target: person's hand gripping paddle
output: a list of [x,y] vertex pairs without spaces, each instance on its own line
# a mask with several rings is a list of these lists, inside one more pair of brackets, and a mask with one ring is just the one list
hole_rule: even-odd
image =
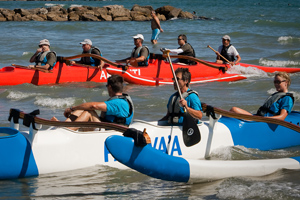
[[[188,147],[192,146],[200,142],[201,138],[201,136],[200,131],[196,122],[194,118],[188,113],[186,107],[185,109],[183,123],[183,128],[182,132],[183,134],[183,138],[184,144]],[[178,81],[176,77],[172,63],[170,58],[169,51],[165,51],[164,53],[166,53],[168,58],[173,75],[174,79],[176,83],[177,88],[181,99],[183,99],[182,96],[179,86]]]

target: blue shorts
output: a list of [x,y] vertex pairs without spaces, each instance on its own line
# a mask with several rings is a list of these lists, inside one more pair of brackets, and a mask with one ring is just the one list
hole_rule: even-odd
[[159,34],[160,34],[160,30],[159,29],[155,29],[153,30],[152,31],[152,35],[151,40],[158,40]]

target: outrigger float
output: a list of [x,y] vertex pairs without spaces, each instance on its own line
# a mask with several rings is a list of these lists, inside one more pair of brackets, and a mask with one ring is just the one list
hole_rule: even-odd
[[[186,145],[186,137],[183,132],[184,127],[167,125],[166,122],[148,122],[140,120],[136,120],[128,127],[110,123],[100,122],[74,122],[52,121],[36,117],[39,112],[34,112],[27,114],[15,109],[11,109],[9,119],[11,127],[0,127],[0,179],[8,179],[35,176],[42,174],[73,170],[83,168],[99,165],[105,165],[122,169],[128,168],[124,165],[127,165],[135,169],[132,165],[122,161],[119,157],[121,154],[131,158],[129,161],[134,164],[136,159],[140,158],[140,154],[144,148],[139,149],[134,147],[131,139],[129,143],[125,141],[125,146],[118,141],[110,143],[108,137],[114,135],[121,136],[129,131],[133,132],[134,138],[141,140],[139,136],[134,136],[136,133],[144,135],[146,130],[151,140],[151,145],[145,147],[156,149],[163,154],[157,156],[168,156],[176,161],[176,159],[187,159],[198,160],[207,158],[211,152],[220,147],[240,145],[249,148],[256,148],[262,150],[269,150],[285,148],[299,145],[300,141],[299,126],[295,125],[299,122],[300,112],[293,112],[287,117],[286,121],[279,122],[275,120],[266,122],[258,122],[241,120],[227,117],[223,117],[214,120],[211,116],[209,121],[204,121],[197,125],[201,134],[201,141],[191,145]],[[81,131],[73,131],[65,127],[88,127],[99,128],[99,130],[85,132]],[[160,166],[159,162],[156,162],[156,155],[147,153],[154,163],[149,166]],[[23,131],[24,127],[20,127],[22,121],[27,128]],[[118,160],[124,164],[118,162],[112,157],[111,152]],[[204,110],[209,111],[204,103],[202,106]],[[41,129],[42,125],[51,127],[45,129]],[[265,121],[263,117],[254,120]],[[209,179],[209,172],[203,171]],[[172,176],[175,181],[180,178]],[[177,165],[173,163],[173,170]],[[193,178],[193,174],[191,174],[189,180]],[[214,108],[217,114],[219,109]],[[105,147],[105,139],[108,148]],[[165,162],[171,165],[171,162]]]
[[[173,84],[172,78],[173,78],[168,62],[164,61],[163,55],[159,55],[151,54],[148,67],[137,67],[120,65],[105,58],[94,54],[81,54],[76,56],[66,57],[58,57],[58,61],[51,71],[38,68],[30,69],[26,66],[16,65],[4,67],[0,69],[0,86],[11,85],[15,85],[29,83],[36,85],[57,84],[71,82],[93,82],[106,83],[108,75],[118,74],[122,76],[127,83],[134,84],[156,86],[167,84]],[[198,63],[195,65],[190,65],[173,64],[175,69],[182,67],[190,68],[189,69],[192,75],[191,84],[219,81],[237,81],[246,79],[245,75],[239,74],[226,73],[228,68],[229,70],[231,66],[226,64],[218,64],[187,56],[171,56],[171,58],[183,58],[193,60]],[[96,67],[79,64],[73,65],[69,65],[69,61],[81,57],[91,57],[102,60],[106,63],[102,70]],[[300,72],[300,68],[270,67],[266,67],[241,63],[240,66],[245,67],[250,67],[272,73],[276,71],[284,71],[290,73]]]

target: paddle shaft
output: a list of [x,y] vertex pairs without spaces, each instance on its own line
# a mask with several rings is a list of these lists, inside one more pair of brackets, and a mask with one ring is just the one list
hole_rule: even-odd
[[182,97],[182,93],[181,93],[177,78],[176,79],[176,75],[170,58],[169,51],[167,51],[167,58],[168,58],[172,73],[177,87],[180,97],[180,99],[184,98]]
[[[298,132],[300,132],[300,126],[290,123],[289,122],[277,119],[265,117],[252,115],[248,115],[236,113],[228,111],[215,107],[213,107],[213,111],[218,114],[229,117],[239,119],[249,120],[253,121],[269,123],[274,124],[280,125]],[[208,106],[207,104],[203,103],[201,104],[204,111],[206,111]]]
[[228,69],[228,67],[226,66],[222,67],[214,65],[213,65],[202,60],[198,59],[194,57],[181,55],[171,55],[170,58],[178,58],[191,60],[205,65],[209,67],[215,68],[223,71],[227,71]]
[[96,59],[103,60],[104,62],[116,67],[124,67],[124,65],[120,65],[117,63],[111,61],[101,56],[95,54],[91,54],[85,53],[86,54],[81,54],[69,57],[62,57],[63,60],[70,60],[83,57],[91,57]]
[[212,48],[212,47],[208,45],[207,47],[214,51],[216,54],[217,52],[219,56],[223,58],[226,62],[231,63],[230,61],[229,61],[217,51]]
[[52,71],[40,68],[30,68],[27,66],[25,66],[14,64],[11,65],[18,68],[22,68],[31,70],[35,70],[40,71],[46,73],[54,73]]
[[[101,128],[105,128],[115,130],[120,132],[124,132],[129,128],[125,126],[112,123],[104,122],[78,122],[60,121],[53,121],[40,118],[35,116],[34,118],[34,122],[40,124],[51,126],[64,127],[88,127]],[[24,119],[26,113],[22,112],[20,112],[19,117],[22,119]],[[12,109],[9,111],[12,112]]]

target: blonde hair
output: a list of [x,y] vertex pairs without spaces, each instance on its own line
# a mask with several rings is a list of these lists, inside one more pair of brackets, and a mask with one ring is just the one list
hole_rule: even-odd
[[279,76],[283,78],[287,81],[287,86],[289,87],[291,84],[291,80],[289,74],[285,72],[277,72],[275,75],[275,77]]

